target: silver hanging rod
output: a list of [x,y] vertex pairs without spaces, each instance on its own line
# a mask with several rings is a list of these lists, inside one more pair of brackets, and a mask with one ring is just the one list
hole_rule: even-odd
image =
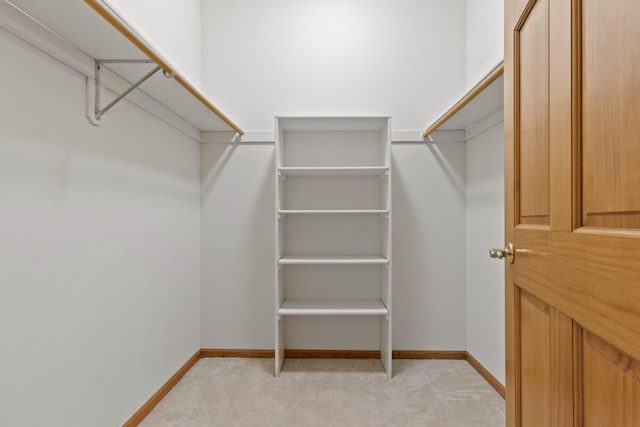
[[[131,92],[156,73],[162,69],[159,65],[155,67],[114,99],[102,109],[100,107],[100,82],[101,64],[112,63],[125,63],[136,64],[145,63],[143,64],[153,63],[153,61],[148,59],[124,59],[120,60],[116,59],[95,59],[95,119],[100,120],[105,113]],[[164,72],[165,77],[171,78],[174,75]]]

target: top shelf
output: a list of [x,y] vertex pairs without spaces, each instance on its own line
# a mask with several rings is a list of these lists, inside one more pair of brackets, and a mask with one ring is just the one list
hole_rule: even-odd
[[437,130],[464,130],[504,105],[503,79],[504,65],[502,62],[475,86],[465,94],[451,107],[428,127],[423,134],[423,138],[428,138],[431,134]]
[[389,117],[387,116],[333,117],[326,116],[322,117],[286,116],[278,116],[277,121],[279,130],[284,131],[307,131],[311,132],[320,131],[340,132],[351,131],[357,132],[362,131],[382,131],[388,129]]
[[[107,0],[86,0],[82,2],[75,0],[42,1],[38,0],[12,0],[13,4],[55,33],[65,41],[79,49],[84,54],[94,59],[150,59],[163,69],[167,74],[175,74],[171,79],[164,77],[162,73],[157,73],[142,84],[138,88],[201,131],[227,131],[232,130],[243,136],[244,131],[218,108],[167,59],[132,26],[126,20]],[[129,82],[134,83],[147,71],[145,66],[126,64],[103,64],[109,69]]]

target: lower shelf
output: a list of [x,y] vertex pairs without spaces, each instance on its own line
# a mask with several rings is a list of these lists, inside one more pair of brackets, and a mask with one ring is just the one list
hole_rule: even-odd
[[351,264],[355,265],[362,264],[388,264],[388,259],[381,256],[284,256],[278,260],[280,265],[307,264],[305,265],[318,264]]
[[335,300],[327,301],[299,300],[285,300],[280,307],[278,311],[278,315],[368,315],[387,316],[389,313],[387,307],[379,300]]

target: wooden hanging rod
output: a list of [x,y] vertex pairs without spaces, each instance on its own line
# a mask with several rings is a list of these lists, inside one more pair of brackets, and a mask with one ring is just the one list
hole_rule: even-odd
[[175,80],[217,116],[240,135],[244,135],[244,131],[221,111],[208,100],[208,98],[192,85],[182,76],[178,73],[145,41],[138,35],[118,16],[111,10],[100,0],[85,0],[85,2],[149,58],[164,70],[166,74],[173,75]]
[[504,73],[504,64],[501,63],[482,80],[468,92],[436,121],[430,126],[426,130],[423,134],[423,138],[426,138],[435,131],[463,108],[486,88]]

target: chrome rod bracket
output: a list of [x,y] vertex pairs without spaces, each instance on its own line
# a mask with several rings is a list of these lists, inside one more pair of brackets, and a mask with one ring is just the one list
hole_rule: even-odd
[[154,62],[148,59],[147,59],[95,59],[95,66],[94,101],[94,114],[95,120],[100,121],[106,112],[114,106],[131,92],[156,73],[162,69],[159,65],[155,67],[134,83],[105,106],[101,108],[100,103],[100,99],[101,81],[100,77],[102,64],[110,64],[114,63],[119,64],[150,64]]

